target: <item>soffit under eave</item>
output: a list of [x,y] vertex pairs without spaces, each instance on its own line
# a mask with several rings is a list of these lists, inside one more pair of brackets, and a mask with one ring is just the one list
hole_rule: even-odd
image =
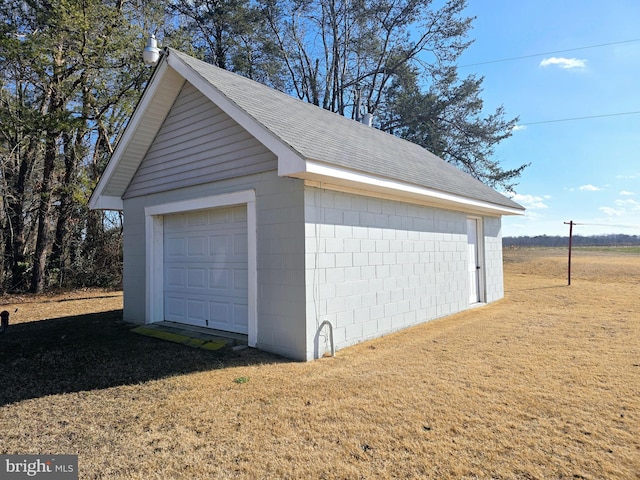
[[405,202],[463,212],[469,214],[476,214],[500,217],[514,215],[523,215],[525,210],[492,203],[428,189],[417,189],[406,184],[391,182],[395,185],[379,185],[366,181],[349,180],[337,175],[331,176],[309,172],[302,172],[288,176],[305,180],[305,185],[313,187],[396,201]]

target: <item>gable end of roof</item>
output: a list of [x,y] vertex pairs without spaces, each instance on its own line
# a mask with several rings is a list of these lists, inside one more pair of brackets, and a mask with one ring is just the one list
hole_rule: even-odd
[[523,207],[464,172],[451,165],[420,146],[297,99],[254,81],[203,62],[173,49],[167,49],[119,142],[90,200],[90,207],[96,209],[122,209],[122,197],[155,137],[185,81],[189,82],[277,156],[279,175],[314,181],[332,180],[333,185],[380,192],[381,185],[393,186],[397,193],[411,192],[410,197],[423,195],[428,200],[430,196],[439,203],[445,197],[458,208],[468,205],[482,205],[482,210],[498,215],[523,214]]

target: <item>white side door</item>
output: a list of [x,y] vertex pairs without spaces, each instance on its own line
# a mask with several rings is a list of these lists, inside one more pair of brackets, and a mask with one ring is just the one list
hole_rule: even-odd
[[480,275],[479,252],[478,229],[478,220],[474,218],[467,218],[468,253],[469,292],[469,302],[472,304],[480,302]]

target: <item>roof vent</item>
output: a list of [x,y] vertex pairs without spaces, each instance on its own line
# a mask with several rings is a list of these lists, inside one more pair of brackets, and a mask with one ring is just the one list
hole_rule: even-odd
[[373,114],[366,112],[362,117],[362,118],[361,122],[366,125],[370,127],[372,127],[373,119]]

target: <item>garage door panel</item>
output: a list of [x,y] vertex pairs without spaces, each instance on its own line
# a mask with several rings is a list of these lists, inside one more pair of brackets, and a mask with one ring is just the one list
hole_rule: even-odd
[[[248,330],[247,324],[243,319],[247,318],[248,310],[247,305],[234,303],[231,299],[221,299],[221,301],[212,301],[209,303],[210,315],[209,327],[237,332],[246,334]],[[229,318],[234,319],[229,327]],[[242,299],[235,299],[238,301],[242,301]]]
[[212,301],[209,302],[210,316],[211,321],[215,324],[226,324],[231,313],[231,306],[228,301],[220,302]]
[[207,256],[207,237],[202,236],[198,237],[189,237],[187,245],[187,256],[190,258],[200,259]]
[[242,292],[248,292],[248,269],[242,269],[238,268],[233,270],[233,288]]
[[208,211],[199,211],[195,212],[184,213],[186,221],[185,223],[187,227],[192,227],[207,226],[209,223],[209,215]]
[[230,278],[232,273],[228,269],[222,268],[209,268],[209,282],[210,288],[215,289],[228,289],[230,285]]
[[185,255],[185,242],[183,238],[173,238],[168,235],[165,239],[164,243],[165,257],[177,257]]
[[203,289],[207,288],[207,277],[205,268],[188,268],[188,275],[187,288],[196,288]]
[[[233,305],[234,311],[234,318],[239,319],[243,318],[247,318],[248,314],[248,306],[245,304],[235,304]],[[237,327],[240,328],[244,328],[247,327],[243,324],[238,324]],[[248,333],[245,331],[243,331],[243,333]]]
[[233,222],[234,218],[233,211],[238,209],[238,208],[242,209],[244,207],[235,207],[233,208],[227,208],[222,212],[208,211],[208,221],[210,225],[215,225],[228,224]]
[[246,223],[247,219],[247,212],[246,208],[235,208],[231,210],[232,216],[232,221],[240,223]]
[[183,322],[186,320],[187,316],[186,314],[187,310],[187,299],[181,296],[177,296],[173,295],[165,294],[165,318],[172,320],[170,321]]
[[167,267],[165,275],[165,285],[169,287],[184,287],[186,283],[184,278],[186,278],[185,269],[181,267]]
[[209,255],[213,261],[225,262],[230,252],[229,243],[230,243],[230,239],[228,235],[219,235],[215,236],[209,236]]
[[242,206],[164,216],[164,260],[165,320],[185,323],[241,333],[248,333],[248,268],[246,206]]
[[207,316],[207,304],[206,300],[193,298],[188,298],[187,302],[188,320],[190,323],[192,322],[196,324],[206,324]]
[[231,262],[245,262],[247,257],[248,248],[247,235],[237,235],[221,237],[223,236],[210,237],[209,242],[209,260],[215,262],[227,264]]
[[163,223],[165,230],[170,229],[175,230],[183,228],[186,224],[186,219],[187,219],[186,215],[180,214],[176,214],[172,215],[164,216]]
[[237,234],[233,236],[233,251],[234,255],[239,256],[246,257],[248,250],[248,240],[246,234]]

